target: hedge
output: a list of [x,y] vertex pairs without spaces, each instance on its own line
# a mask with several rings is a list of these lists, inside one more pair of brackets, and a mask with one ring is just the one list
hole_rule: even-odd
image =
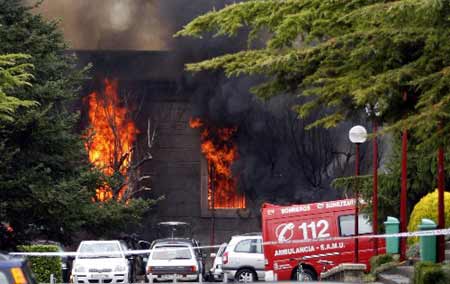
[[[57,283],[62,283],[62,278],[61,257],[41,257],[33,256],[29,258],[31,265],[31,269],[35,276],[38,283],[49,283],[50,279],[50,275],[53,274]],[[58,252],[59,250],[57,246],[53,245],[23,245],[18,247],[19,251],[26,252]]]
[[417,262],[414,267],[414,284],[445,284],[450,283],[450,266],[448,265],[437,264],[429,262]]
[[[438,215],[437,217],[438,199],[438,191],[436,190],[428,194],[423,197],[414,207],[409,220],[408,227],[408,231],[414,231],[418,230],[418,226],[420,223],[422,218],[427,218],[432,220],[437,223]],[[445,191],[444,195],[445,211],[445,226],[446,228],[450,226],[450,193]],[[419,241],[419,237],[408,237],[408,243],[411,244],[415,243]]]

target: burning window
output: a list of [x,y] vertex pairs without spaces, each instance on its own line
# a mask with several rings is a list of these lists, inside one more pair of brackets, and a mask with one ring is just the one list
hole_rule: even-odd
[[201,130],[201,150],[205,157],[207,162],[208,176],[208,209],[237,209],[246,208],[246,203],[245,196],[237,191],[237,182],[236,178],[232,176],[231,167],[232,163],[238,158],[237,150],[237,146],[233,143],[232,138],[237,129],[235,127],[231,128],[217,128],[206,126],[199,118],[190,120],[190,128],[197,128]]
[[131,156],[134,142],[138,131],[133,122],[129,116],[129,111],[124,103],[119,100],[118,91],[118,84],[117,80],[112,80],[104,79],[104,89],[101,91],[94,91],[85,98],[84,102],[88,107],[90,127],[87,132],[87,141],[85,145],[91,162],[107,176],[120,175],[125,180],[115,188],[105,185],[97,189],[96,200],[103,201],[113,198],[120,200],[127,189],[127,176],[131,161]]

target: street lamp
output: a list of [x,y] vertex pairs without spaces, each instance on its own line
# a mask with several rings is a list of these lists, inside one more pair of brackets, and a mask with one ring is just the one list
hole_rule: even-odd
[[[362,126],[358,125],[351,128],[349,132],[349,138],[352,143],[355,144],[356,148],[355,158],[356,170],[355,176],[358,177],[359,175],[359,161],[360,157],[359,152],[359,148],[360,144],[365,142],[367,139],[367,130]],[[355,212],[354,229],[355,239],[354,262],[357,263],[359,262],[359,257],[358,253],[359,249],[359,242],[358,238],[359,228],[358,214],[359,214],[358,202],[359,198],[358,193],[358,189],[355,185]]]
[[[366,105],[366,112],[368,116],[372,119],[372,131],[374,135],[373,142],[373,181],[372,204],[373,208],[372,213],[373,214],[372,219],[372,230],[375,235],[378,234],[378,142],[376,134],[377,134],[378,122],[378,118],[381,114],[380,108],[378,102],[373,105],[369,104]],[[374,238],[374,254],[378,256],[378,238]]]

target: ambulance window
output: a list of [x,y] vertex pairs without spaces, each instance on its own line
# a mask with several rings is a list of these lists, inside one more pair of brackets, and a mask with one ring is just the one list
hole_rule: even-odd
[[243,240],[238,243],[235,248],[235,252],[239,252],[250,253],[252,252],[252,240],[250,239],[246,240]]
[[[340,235],[343,236],[349,236],[354,235],[354,215],[346,215],[342,216],[339,216],[339,225]],[[358,217],[359,234],[367,234],[372,233],[372,227],[369,221],[369,220],[368,216],[364,214],[360,214]]]

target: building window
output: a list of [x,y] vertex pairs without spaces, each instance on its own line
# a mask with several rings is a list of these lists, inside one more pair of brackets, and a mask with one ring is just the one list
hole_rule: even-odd
[[[241,209],[246,208],[246,202],[244,194],[237,192],[237,180],[231,174],[231,169],[229,168],[221,170],[226,173],[219,172],[222,165],[215,165],[213,162],[209,161],[207,162],[208,174],[208,209]],[[228,167],[231,167],[231,164],[224,164]]]
[[238,217],[237,213],[240,210],[246,210],[247,203],[245,196],[237,191],[236,182],[235,180],[229,180],[225,182],[220,186],[217,186],[217,183],[213,183],[214,178],[211,174],[211,167],[208,163],[205,158],[202,158],[201,163],[201,199],[202,217],[210,217],[214,215],[217,217]]

